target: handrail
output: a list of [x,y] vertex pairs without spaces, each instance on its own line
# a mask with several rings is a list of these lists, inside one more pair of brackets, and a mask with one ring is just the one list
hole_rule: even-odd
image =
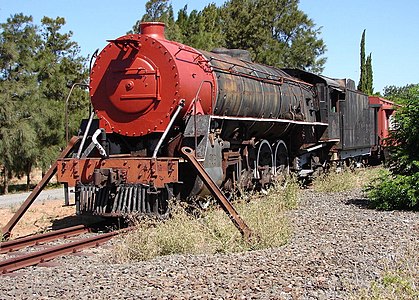
[[70,97],[73,91],[76,86],[81,86],[87,88],[90,86],[88,84],[80,83],[74,83],[72,86],[68,95],[65,102],[65,130],[66,142],[68,145],[69,139],[69,122],[68,109],[68,105]]

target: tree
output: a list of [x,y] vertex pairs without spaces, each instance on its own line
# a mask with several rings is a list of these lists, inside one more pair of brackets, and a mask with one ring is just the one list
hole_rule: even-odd
[[[30,172],[33,166],[39,166],[44,169],[49,166],[64,145],[64,129],[63,122],[64,100],[72,83],[85,79],[87,74],[84,58],[78,56],[79,50],[77,44],[71,41],[71,32],[62,34],[60,31],[65,22],[64,18],[51,19],[46,17],[42,19],[40,27],[34,25],[32,17],[21,14],[17,14],[7,19],[6,23],[0,24],[0,108],[0,161],[3,171],[3,191],[7,194],[9,177],[26,174],[28,188],[30,181]],[[88,106],[87,96],[85,92],[79,91],[77,104],[81,107]]]
[[[369,187],[368,194],[375,206],[384,209],[408,209],[419,210],[419,124],[417,121],[419,118],[419,83],[401,88],[394,88],[395,95],[387,94],[388,97],[403,103],[402,107],[397,110],[394,120],[395,129],[391,131],[387,143],[389,145],[390,159],[389,163],[390,167],[390,172],[381,176],[373,186]],[[404,98],[400,99],[401,94]]]
[[182,42],[182,34],[179,29],[175,21],[174,16],[173,9],[171,4],[169,4],[169,0],[150,0],[145,3],[146,10],[146,14],[143,15],[141,19],[136,22],[131,31],[127,33],[140,33],[140,22],[161,22],[165,23],[166,27],[165,34],[168,39]]
[[366,31],[365,28],[362,34],[360,45],[360,78],[357,89],[369,95],[373,95],[373,82],[372,59],[372,53],[370,53],[366,59],[365,54],[365,35]]
[[246,49],[251,52],[253,59],[257,62],[279,67],[298,68],[315,72],[322,72],[326,59],[322,56],[325,52],[326,48],[322,39],[318,38],[320,32],[320,28],[315,28],[315,24],[305,13],[298,9],[298,0],[230,0],[225,3],[223,7],[223,28],[226,39],[226,48],[235,48]]
[[194,48],[205,50],[210,50],[222,46],[224,43],[224,37],[221,22],[221,10],[214,4],[209,4],[200,11],[193,10],[188,16],[186,5],[182,10],[179,11],[176,23],[182,35],[181,42],[185,43]]
[[409,84],[407,85],[402,87],[392,86],[386,86],[384,89],[384,98],[388,99],[399,104],[404,104],[406,100],[406,99],[410,99],[412,97],[411,94],[416,88],[417,84]]
[[[151,0],[146,3],[146,14],[142,17],[141,21],[161,21],[166,23],[167,27],[166,35],[168,39],[177,41],[199,49],[208,50],[219,47],[234,48],[249,50],[255,62],[281,67],[298,68],[315,72],[322,72],[326,58],[322,57],[326,49],[323,40],[319,38],[320,28],[315,28],[314,22],[304,13],[298,9],[298,0],[228,0],[222,7],[218,7],[213,4],[208,5],[201,11],[194,10],[189,15],[186,6],[178,12],[176,21],[173,17],[173,11],[167,0]],[[138,28],[139,20],[134,27]]]
[[[49,166],[64,145],[64,102],[72,84],[85,81],[87,77],[86,58],[79,56],[80,50],[76,42],[71,40],[72,32],[61,33],[62,26],[65,26],[65,19],[61,17],[54,18],[44,17],[41,21],[41,26],[39,32],[42,42],[37,52],[36,59],[38,63],[37,78],[40,96],[36,104],[31,110],[34,114],[33,121],[33,125],[36,129],[38,133],[38,143],[40,149],[44,149],[37,158],[38,165],[44,170],[49,168]],[[87,92],[77,89],[72,96],[76,101],[72,102],[69,110],[73,117],[70,131],[75,132],[79,126],[82,118],[86,116],[89,105]]]
[[1,30],[0,35],[0,107],[2,107],[0,114],[0,163],[3,168],[3,189],[4,193],[8,192],[9,179],[15,174],[20,174],[27,171],[28,166],[32,164],[36,156],[36,151],[31,142],[31,138],[35,135],[35,129],[29,125],[31,118],[30,112],[28,110],[28,104],[33,99],[38,98],[37,82],[33,75],[36,73],[36,61],[34,58],[37,48],[40,44],[40,40],[37,34],[37,27],[32,24],[32,17],[25,16],[22,14],[18,14],[8,19],[6,23],[0,25]]
[[363,91],[367,90],[366,89],[366,70],[365,63],[366,65],[365,52],[365,33],[366,31],[365,28],[362,34],[360,45],[360,77],[358,85],[358,90]]

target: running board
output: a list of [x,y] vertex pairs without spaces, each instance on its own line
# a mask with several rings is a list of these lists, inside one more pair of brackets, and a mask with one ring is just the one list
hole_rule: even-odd
[[246,241],[250,241],[252,234],[251,230],[244,221],[234,207],[228,200],[220,189],[205,170],[201,163],[197,159],[194,154],[194,150],[189,147],[182,147],[181,151],[183,155],[187,160],[194,168],[215,199],[220,203],[223,209],[240,232]]

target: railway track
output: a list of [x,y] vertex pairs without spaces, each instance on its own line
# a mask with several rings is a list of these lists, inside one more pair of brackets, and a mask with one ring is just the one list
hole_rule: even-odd
[[43,234],[39,234],[8,241],[0,243],[0,254],[2,254],[14,251],[30,246],[38,245],[43,243],[56,240],[62,238],[66,238],[89,232],[89,228],[83,225],[78,225],[71,227],[62,229],[49,232]]
[[[39,264],[60,256],[77,252],[87,248],[95,247],[108,241],[113,237],[128,230],[130,228],[126,229],[104,233],[94,236],[46,248],[38,251],[32,252],[7,259],[0,262],[0,274],[8,273],[22,268]],[[46,242],[56,241],[60,239],[78,235],[88,232],[88,228],[81,225],[40,235],[36,235],[11,241],[0,243],[0,252],[5,253]]]

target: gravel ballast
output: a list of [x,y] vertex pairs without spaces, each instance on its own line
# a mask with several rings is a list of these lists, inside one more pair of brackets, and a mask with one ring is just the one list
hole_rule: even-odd
[[342,193],[316,193],[308,189],[302,192],[299,208],[289,212],[290,220],[295,230],[289,242],[281,248],[241,253],[228,254],[188,256],[180,255],[161,257],[150,261],[127,264],[109,264],[109,252],[113,250],[110,246],[87,250],[80,255],[72,255],[55,260],[59,266],[49,267],[31,267],[6,276],[0,276],[0,299],[168,299],[336,299],[346,299],[361,288],[370,286],[371,282],[381,277],[386,267],[402,258],[406,252],[419,253],[419,213],[393,211],[385,212],[368,209],[364,206],[366,202],[360,190]]

